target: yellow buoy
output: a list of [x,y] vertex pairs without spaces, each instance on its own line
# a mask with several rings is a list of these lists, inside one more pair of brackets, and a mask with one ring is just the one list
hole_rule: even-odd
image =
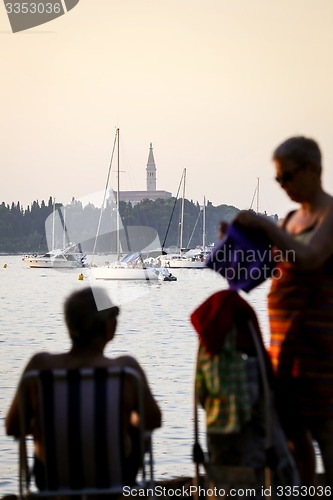
[[5,263],[3,266],[3,268],[7,268],[7,264]]
[[79,273],[78,280],[83,280],[84,279],[84,275],[81,273],[80,275]]

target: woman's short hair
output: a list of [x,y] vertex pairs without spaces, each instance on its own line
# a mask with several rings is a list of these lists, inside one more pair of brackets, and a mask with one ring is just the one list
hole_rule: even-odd
[[101,288],[86,288],[72,293],[66,300],[64,304],[64,309],[65,321],[69,331],[70,336],[73,342],[82,345],[88,345],[94,342],[95,336],[106,336],[107,321],[116,317],[119,313],[119,308],[113,304],[106,291]]
[[313,163],[317,165],[321,168],[321,164],[322,158],[320,149],[318,144],[315,140],[301,136],[293,137],[288,139],[279,145],[275,150],[273,154],[273,160],[279,160],[288,159],[292,160],[296,163],[301,165],[302,164]]

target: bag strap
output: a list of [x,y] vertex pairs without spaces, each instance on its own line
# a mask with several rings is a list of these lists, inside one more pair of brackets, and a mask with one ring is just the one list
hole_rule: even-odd
[[[266,489],[271,486],[271,469],[270,465],[271,461],[273,445],[272,434],[272,401],[271,392],[268,380],[263,351],[263,347],[260,343],[252,321],[250,320],[248,324],[256,351],[257,355],[260,374],[263,388],[264,402],[265,428],[265,437],[264,441],[266,460],[264,479]],[[271,497],[265,497],[269,499]]]
[[193,396],[194,410],[194,443],[192,453],[192,458],[195,465],[195,476],[194,481],[196,488],[194,495],[194,499],[198,500],[199,482],[199,470],[200,464],[204,464],[205,460],[204,454],[199,441],[199,423],[198,408],[199,400],[196,387],[196,378],[198,363],[200,346],[197,351],[197,355],[195,367],[194,384]]

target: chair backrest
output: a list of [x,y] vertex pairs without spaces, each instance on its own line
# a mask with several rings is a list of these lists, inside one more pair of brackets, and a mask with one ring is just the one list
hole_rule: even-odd
[[[38,389],[39,417],[41,428],[41,442],[45,457],[43,470],[44,474],[42,490],[39,495],[47,496],[51,492],[58,495],[121,493],[125,482],[124,458],[123,399],[123,385],[126,377],[130,377],[136,385],[138,397],[138,412],[140,416],[139,441],[140,457],[144,455],[144,423],[142,379],[136,371],[127,367],[122,368],[105,368],[70,370],[34,371],[26,373],[21,381],[20,392],[21,435],[20,452],[20,489],[29,491],[29,473],[26,447],[27,421],[25,398],[34,383]],[[142,475],[145,479],[145,470]]]

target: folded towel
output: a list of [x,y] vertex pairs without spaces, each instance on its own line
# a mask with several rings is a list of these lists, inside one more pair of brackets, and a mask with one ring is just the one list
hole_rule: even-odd
[[246,228],[236,222],[229,225],[226,235],[216,245],[207,259],[205,265],[219,273],[228,280],[230,290],[241,290],[248,292],[270,277],[274,268],[274,250],[269,239],[262,231],[253,229]]

